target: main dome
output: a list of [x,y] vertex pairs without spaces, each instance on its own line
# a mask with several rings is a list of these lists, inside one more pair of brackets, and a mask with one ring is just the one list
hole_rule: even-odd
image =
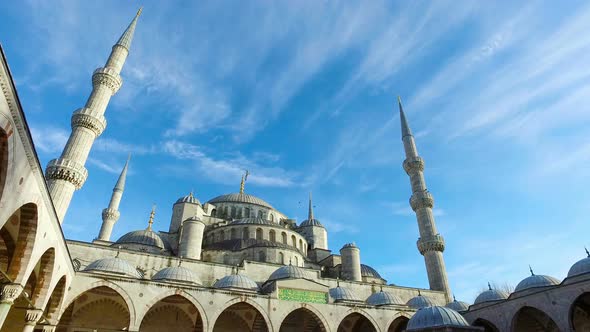
[[269,208],[270,209],[274,209],[270,204],[263,200],[257,197],[244,193],[231,193],[229,194],[221,195],[214,198],[207,202],[214,205],[218,203],[244,203],[253,204]]
[[366,302],[370,305],[378,306],[385,305],[404,305],[403,301],[396,295],[389,292],[379,291],[381,292],[378,292],[374,293],[367,298]]
[[470,325],[461,314],[449,308],[438,306],[432,306],[419,309],[408,322],[407,331],[411,331],[443,326],[462,327],[466,327]]
[[112,257],[108,258],[103,258],[95,261],[90,264],[83,270],[89,272],[95,271],[106,272],[125,275],[137,278],[142,278],[138,271],[127,261],[117,257]]
[[267,220],[260,218],[254,217],[251,217],[247,218],[243,218],[235,220],[230,223],[230,225],[243,224],[251,224],[270,225],[276,225],[276,224],[268,220]]

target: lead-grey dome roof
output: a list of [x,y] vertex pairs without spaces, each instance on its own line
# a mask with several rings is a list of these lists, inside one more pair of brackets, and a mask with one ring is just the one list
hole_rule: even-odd
[[410,299],[406,304],[412,308],[417,309],[434,306],[436,305],[433,300],[429,297],[427,296],[419,295]]
[[465,327],[469,325],[463,316],[454,310],[445,307],[437,306],[432,306],[419,309],[408,322],[406,330],[410,331],[435,327],[447,326],[460,327]]
[[467,311],[469,308],[469,304],[465,302],[461,301],[457,301],[455,298],[454,300],[446,305],[446,307],[456,311],[458,312]]
[[485,291],[478,295],[474,302],[474,304],[478,304],[486,302],[494,301],[498,301],[507,299],[509,295],[507,292],[501,290],[493,289],[490,286],[489,289]]
[[367,298],[366,302],[370,305],[378,306],[385,305],[404,305],[404,302],[396,295],[389,292],[380,291],[372,294]]
[[272,222],[271,221],[256,217],[250,217],[248,218],[242,218],[231,222],[230,225],[245,224],[253,224],[268,225],[272,225],[276,226],[276,224]]
[[99,259],[89,264],[84,270],[85,271],[90,272],[95,271],[106,272],[124,275],[137,278],[142,278],[139,272],[127,261],[117,257],[111,257],[109,258],[105,258]]
[[167,249],[168,247],[167,243],[163,240],[159,234],[155,232],[149,228],[144,230],[138,230],[127,233],[117,240],[115,244],[136,244],[156,247],[160,249]]
[[178,199],[175,204],[186,203],[196,204],[200,205],[201,204],[199,200],[195,197],[194,198],[192,191],[190,194],[185,196]]
[[212,199],[207,202],[211,204],[222,203],[246,203],[253,204],[269,208],[270,209],[274,209],[270,204],[263,200],[257,197],[244,193],[231,193],[229,194],[221,195]]
[[375,269],[370,266],[363,264],[361,264],[361,276],[366,277],[371,277],[376,278],[383,279],[380,275]]
[[168,267],[161,270],[156,273],[152,278],[152,280],[163,281],[176,281],[192,283],[201,285],[201,283],[195,273],[188,269],[181,266],[176,266],[172,267]]
[[350,289],[343,287],[337,286],[339,287],[329,289],[329,295],[336,301],[343,301],[341,300],[350,301],[358,301],[358,299],[353,293]]
[[590,273],[590,256],[585,258],[584,258],[573,264],[569,270],[567,276],[568,278],[588,273]]
[[257,283],[252,280],[244,275],[237,274],[233,274],[224,277],[215,282],[213,286],[215,288],[221,288],[219,289],[230,288],[245,289],[249,290],[258,291],[259,289]]
[[541,287],[554,286],[559,284],[560,282],[559,280],[553,277],[545,275],[538,275],[532,274],[532,275],[522,280],[515,288],[515,292],[517,292],[532,288]]
[[313,218],[311,219],[307,219],[302,222],[299,227],[307,227],[309,226],[324,227],[320,222],[318,219]]
[[273,272],[270,276],[268,280],[269,281],[277,280],[282,279],[302,279],[307,278],[307,274],[306,274],[305,270],[299,267],[291,265],[286,265],[288,266],[283,266]]

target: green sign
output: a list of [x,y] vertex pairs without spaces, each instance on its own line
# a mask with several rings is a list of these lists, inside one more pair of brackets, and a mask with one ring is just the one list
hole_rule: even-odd
[[283,300],[300,302],[315,303],[320,303],[324,304],[328,301],[327,297],[327,293],[314,291],[308,291],[293,289],[288,289],[280,288],[278,293],[279,299]]

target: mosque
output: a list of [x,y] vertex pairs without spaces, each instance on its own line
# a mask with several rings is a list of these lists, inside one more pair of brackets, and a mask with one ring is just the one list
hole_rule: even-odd
[[125,189],[128,161],[115,183],[110,201],[102,213],[102,226],[94,242],[84,242],[64,238],[61,225],[75,191],[81,188],[89,174],[84,167],[94,141],[107,127],[105,112],[111,97],[117,93],[122,83],[121,73],[131,46],[141,9],[115,44],[105,65],[92,73],[92,91],[85,105],[72,114],[71,135],[59,158],[51,160],[43,173],[5,56],[2,51],[0,71],[0,306],[0,331],[101,331],[178,331],[326,332],[475,331],[590,331],[590,255],[574,263],[564,280],[533,273],[522,280],[511,294],[491,287],[479,295],[473,304],[455,300],[449,287],[443,255],[446,243],[437,230],[433,213],[434,198],[427,188],[424,176],[425,164],[418,151],[400,101],[401,136],[406,157],[402,167],[409,176],[412,191],[409,203],[415,213],[419,228],[417,247],[424,258],[429,282],[429,289],[388,284],[375,269],[361,262],[361,249],[352,241],[335,252],[330,251],[327,231],[314,212],[310,193],[307,219],[298,223],[265,200],[246,193],[247,173],[243,176],[239,191],[201,200],[192,192],[171,203],[173,212],[167,232],[153,230],[155,210],[145,216],[146,228],[130,231],[118,239],[110,238],[120,214],[118,209]]

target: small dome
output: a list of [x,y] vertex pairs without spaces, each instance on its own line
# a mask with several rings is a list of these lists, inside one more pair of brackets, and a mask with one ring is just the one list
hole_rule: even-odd
[[324,227],[320,222],[318,219],[313,218],[311,219],[307,219],[302,222],[299,227],[304,227],[313,226],[320,227]]
[[116,241],[115,245],[118,244],[136,244],[155,247],[163,250],[168,247],[164,241],[159,234],[149,229],[144,230],[139,230],[130,232],[124,235]]
[[522,280],[516,287],[514,292],[517,292],[532,288],[541,287],[554,286],[559,284],[560,282],[559,280],[550,276],[542,275],[538,275],[532,274],[532,275]]
[[426,296],[419,295],[410,299],[406,304],[410,307],[416,309],[417,309],[434,306],[436,305],[432,299],[430,297]]
[[485,291],[478,295],[474,302],[474,304],[478,304],[486,302],[494,301],[498,301],[507,299],[509,295],[505,292],[500,290],[494,289],[493,289],[489,285],[489,289]]
[[276,226],[276,224],[271,221],[255,217],[257,218],[244,218],[232,221],[229,225],[249,224],[271,225]]
[[343,287],[337,286],[339,287],[329,289],[329,295],[336,301],[358,301],[358,298],[354,295],[350,289]]
[[178,199],[175,204],[185,203],[196,204],[200,205],[201,204],[199,200],[195,197],[194,198],[192,191],[190,194],[185,196]]
[[270,276],[268,280],[269,281],[277,280],[282,279],[303,279],[307,278],[306,271],[299,267],[291,265],[286,265],[288,266],[283,266],[273,272]]
[[137,278],[142,278],[139,272],[130,263],[125,260],[121,259],[117,257],[112,257],[110,258],[105,258],[97,260],[89,264],[84,270],[85,271],[90,272],[95,271],[106,272],[125,275]]
[[225,289],[225,288],[253,290],[254,291],[258,291],[259,288],[256,282],[247,277],[243,275],[237,274],[233,274],[224,277],[215,282],[213,286],[214,288]]
[[465,302],[461,301],[457,301],[455,298],[454,301],[451,302],[446,305],[446,307],[456,311],[459,312],[467,311],[469,308],[469,304]]
[[590,254],[588,257],[584,258],[573,264],[569,271],[568,272],[567,276],[568,278],[588,273],[590,273]]
[[263,200],[257,197],[244,193],[232,193],[230,194],[222,195],[209,200],[208,204],[209,203],[214,205],[218,203],[244,203],[253,204],[265,207],[270,209],[274,209],[270,204]]
[[432,306],[419,309],[408,322],[406,330],[409,331],[424,329],[429,328],[446,326],[459,327],[468,327],[469,325],[463,316],[454,310],[445,307],[437,306]]
[[188,269],[180,266],[175,266],[173,267],[168,267],[161,270],[155,274],[152,278],[152,280],[161,281],[176,281],[192,283],[197,284],[202,284],[198,278],[195,273]]
[[363,264],[361,264],[361,273],[362,277],[369,277],[383,279],[380,275],[375,269],[370,266]]
[[396,295],[389,292],[379,291],[381,292],[378,292],[374,293],[367,298],[366,302],[370,305],[378,306],[385,305],[404,305],[403,301]]
[[344,245],[343,245],[342,249],[349,248],[357,248],[358,250],[358,246],[354,243],[356,242],[350,242],[352,243],[348,243]]

